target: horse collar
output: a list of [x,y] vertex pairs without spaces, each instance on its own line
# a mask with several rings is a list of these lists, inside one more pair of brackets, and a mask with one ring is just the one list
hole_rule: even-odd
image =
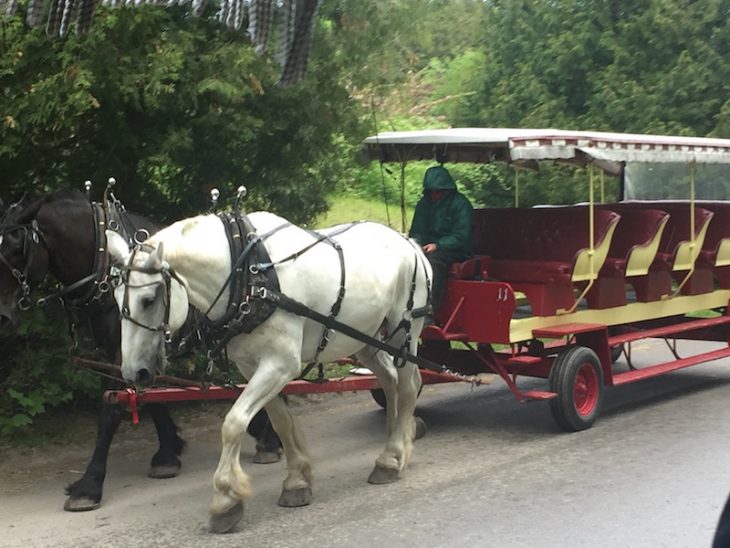
[[[268,289],[279,290],[279,283],[275,270],[271,267],[271,261],[263,242],[269,236],[290,224],[286,223],[263,235],[259,234],[245,213],[237,211],[232,214],[220,213],[219,218],[223,224],[229,245],[232,267],[230,275],[204,315],[206,336],[214,347],[211,354],[218,355],[232,338],[241,333],[249,333],[266,320],[275,311],[275,305],[256,297],[260,291]],[[223,317],[215,321],[208,319],[208,315],[227,287],[229,291],[229,301]]]

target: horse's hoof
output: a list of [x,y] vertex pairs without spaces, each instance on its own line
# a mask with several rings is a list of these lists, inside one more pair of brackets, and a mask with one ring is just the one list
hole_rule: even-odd
[[260,464],[269,464],[279,462],[281,459],[281,451],[271,451],[257,450],[252,460],[253,463]]
[[395,482],[398,478],[398,469],[380,467],[376,465],[370,475],[368,479],[368,483],[375,484],[386,484]]
[[311,503],[312,495],[311,487],[288,490],[283,490],[277,504],[283,507],[299,507],[308,505]]
[[243,503],[238,501],[232,508],[221,514],[211,515],[209,521],[209,531],[212,533],[220,534],[228,532],[243,518]]
[[64,506],[64,511],[75,512],[81,512],[95,510],[100,507],[100,501],[95,501],[87,497],[73,498],[70,497],[65,501]]
[[415,440],[423,438],[426,434],[426,425],[424,420],[419,417],[414,417],[416,425],[415,432]]
[[148,477],[158,479],[166,479],[175,477],[179,474],[180,466],[176,465],[160,465],[156,466],[151,466],[148,471]]

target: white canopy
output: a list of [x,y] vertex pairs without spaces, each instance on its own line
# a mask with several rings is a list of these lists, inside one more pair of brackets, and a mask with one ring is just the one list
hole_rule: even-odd
[[617,173],[622,162],[711,163],[730,164],[730,139],[722,139],[577,131],[548,129],[475,128],[452,128],[418,131],[386,132],[364,139],[363,152],[368,161],[398,162],[412,160],[437,160],[447,162],[465,162],[480,163],[503,161],[529,167],[542,160],[558,160],[584,165],[592,161],[606,171]]

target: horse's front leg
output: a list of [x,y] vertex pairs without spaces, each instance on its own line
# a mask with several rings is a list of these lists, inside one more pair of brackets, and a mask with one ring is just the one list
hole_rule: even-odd
[[64,511],[84,511],[93,510],[99,507],[102,496],[103,483],[105,479],[108,453],[113,437],[122,419],[122,410],[118,405],[104,404],[101,409],[97,431],[96,445],[91,459],[87,466],[84,474],[80,479],[66,487],[66,493],[69,497],[64,504]]
[[[289,381],[295,377],[299,369],[298,363],[287,367],[272,359],[265,359],[253,375],[247,375],[250,380],[245,389],[226,416],[222,428],[222,450],[218,466],[214,476],[214,493],[210,508],[210,531],[218,533],[227,532],[236,525],[243,515],[243,502],[253,494],[249,477],[241,467],[239,455],[242,435],[255,415],[280,392]],[[291,448],[296,446],[292,432],[279,432],[288,459]],[[283,422],[282,413],[279,407],[284,403],[278,402],[269,406],[277,417],[272,419],[275,428]]]
[[154,422],[159,442],[159,449],[152,458],[148,473],[149,477],[160,479],[169,478],[177,476],[181,467],[181,463],[178,457],[182,454],[185,444],[184,440],[180,438],[167,406],[159,403],[149,403],[146,407]]

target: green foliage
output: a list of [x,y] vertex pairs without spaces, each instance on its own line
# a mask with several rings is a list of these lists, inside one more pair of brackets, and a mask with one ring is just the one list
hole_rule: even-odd
[[330,166],[341,156],[332,141],[353,135],[357,119],[344,87],[338,82],[337,66],[324,60],[315,64],[305,84],[286,89],[276,86],[277,64],[257,55],[241,33],[228,33],[213,22],[187,17],[184,11],[148,6],[131,9],[101,10],[87,39],[48,40],[41,30],[27,31],[18,18],[2,19],[0,31],[0,92],[2,108],[0,128],[0,172],[5,193],[18,193],[31,185],[40,190],[79,185],[87,178],[99,183],[114,175],[120,183],[118,194],[129,208],[164,222],[200,211],[210,188],[219,187],[223,197],[232,197],[240,183],[249,187],[249,208],[264,208],[287,215],[295,222],[309,221],[325,207],[324,196],[335,187],[336,173]]
[[99,399],[101,385],[99,378],[70,367],[68,352],[69,340],[63,322],[63,314],[59,306],[50,306],[46,309],[29,311],[23,317],[20,325],[15,334],[4,329],[0,334],[0,352],[5,357],[0,363],[0,440],[9,437],[24,427],[32,424],[33,418],[53,407],[69,402],[74,398],[92,397]]

